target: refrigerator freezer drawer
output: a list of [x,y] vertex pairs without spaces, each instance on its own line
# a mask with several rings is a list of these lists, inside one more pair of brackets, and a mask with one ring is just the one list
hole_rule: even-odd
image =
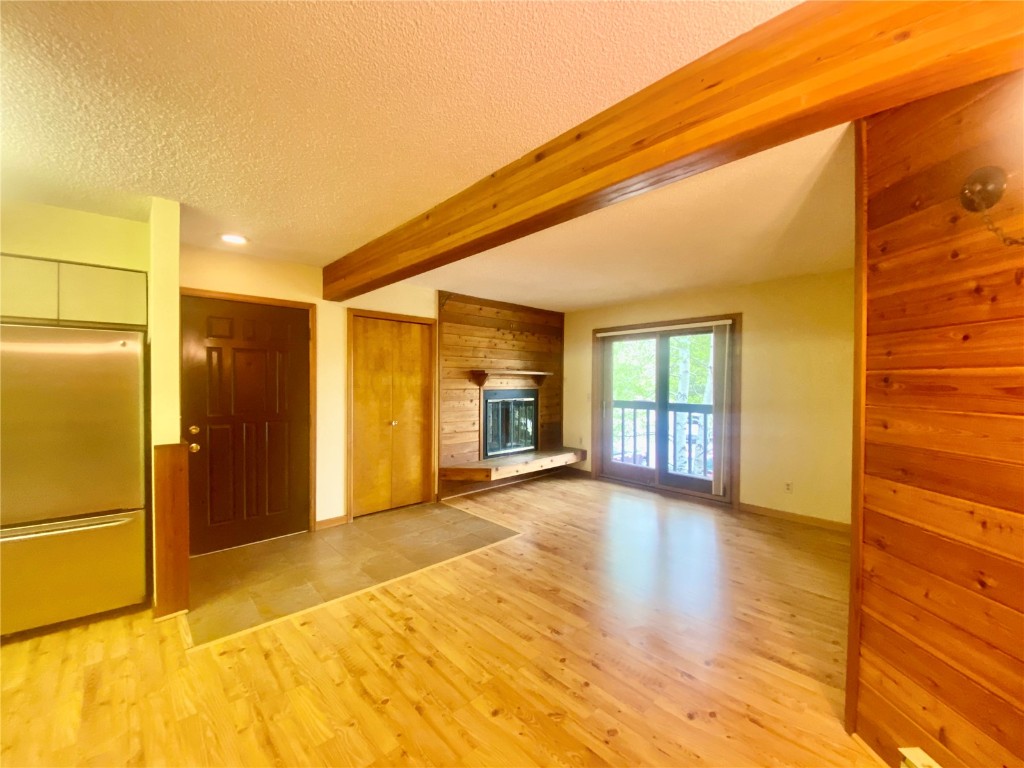
[[0,634],[6,634],[143,602],[146,598],[145,569],[145,522],[144,509],[67,521],[4,529],[0,541]]

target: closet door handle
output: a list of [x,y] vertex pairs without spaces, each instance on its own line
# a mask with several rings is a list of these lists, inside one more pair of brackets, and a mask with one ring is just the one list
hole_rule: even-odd
[[396,420],[392,420],[390,423],[391,426],[396,426],[400,423]]

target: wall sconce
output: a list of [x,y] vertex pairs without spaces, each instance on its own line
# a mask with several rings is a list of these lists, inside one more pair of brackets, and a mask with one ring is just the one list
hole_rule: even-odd
[[987,166],[976,170],[969,175],[961,188],[960,197],[961,204],[967,211],[980,213],[987,229],[1000,238],[1005,246],[1024,245],[1024,239],[1011,237],[1005,234],[1001,228],[995,225],[987,211],[997,204],[1005,192],[1007,175],[1003,169],[995,166]]

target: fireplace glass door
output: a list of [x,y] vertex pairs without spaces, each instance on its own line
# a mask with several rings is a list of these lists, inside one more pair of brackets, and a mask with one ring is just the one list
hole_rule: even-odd
[[538,403],[537,390],[529,389],[517,390],[484,390],[484,458],[492,457],[537,449],[537,423]]

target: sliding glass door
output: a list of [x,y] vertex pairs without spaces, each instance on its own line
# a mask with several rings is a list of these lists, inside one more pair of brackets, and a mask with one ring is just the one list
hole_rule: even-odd
[[604,372],[602,473],[610,477],[717,497],[725,497],[728,467],[725,434],[729,409],[730,321],[718,321],[704,325],[669,326],[645,332],[611,331],[603,339]]

